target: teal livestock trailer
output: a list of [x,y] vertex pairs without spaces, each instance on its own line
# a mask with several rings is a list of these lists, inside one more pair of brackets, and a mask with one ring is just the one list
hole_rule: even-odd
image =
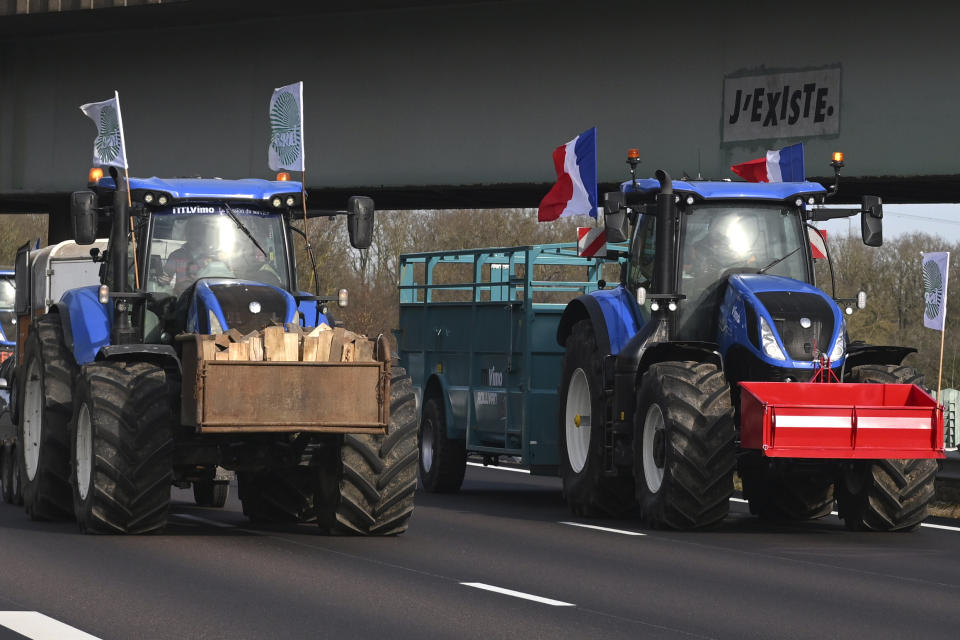
[[419,439],[421,480],[427,491],[456,491],[462,482],[467,456],[474,454],[491,463],[508,456],[537,474],[556,474],[559,467],[557,397],[563,351],[556,338],[560,318],[569,300],[604,287],[604,265],[611,280],[618,281],[617,261],[578,257],[576,242],[530,246],[407,254],[401,256],[398,345],[401,364],[411,375],[422,419]]

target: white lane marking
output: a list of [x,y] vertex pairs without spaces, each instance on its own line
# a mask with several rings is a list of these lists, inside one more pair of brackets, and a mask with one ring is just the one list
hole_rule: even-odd
[[600,531],[620,534],[632,536],[644,536],[648,534],[633,531],[610,528],[599,526],[567,521],[561,521],[560,524],[596,530]]
[[485,465],[481,463],[471,462],[467,462],[467,465],[477,467],[494,469],[519,473],[530,474],[530,470],[524,469],[507,467],[492,465]]
[[[960,532],[960,527],[943,525],[936,524],[930,523],[921,523],[921,527],[933,528],[936,529]],[[731,497],[730,502],[747,503],[747,500]],[[831,511],[830,514],[834,516],[839,516],[838,511]]]
[[209,519],[196,516],[189,514],[184,514],[176,513],[171,516],[178,518],[211,525],[222,528],[234,528],[234,525],[224,523]]
[[52,638],[59,640],[100,640],[94,636],[35,611],[0,611],[0,626],[5,627],[23,636],[36,640],[46,640]]
[[920,527],[925,527],[930,528],[960,532],[960,527],[949,526],[930,523],[921,523]]
[[510,596],[533,601],[552,606],[576,606],[574,604],[529,594],[482,583],[465,582],[461,582],[462,585],[498,593]]

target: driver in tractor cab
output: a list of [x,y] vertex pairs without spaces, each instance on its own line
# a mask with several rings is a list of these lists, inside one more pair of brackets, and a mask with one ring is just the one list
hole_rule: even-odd
[[735,268],[758,267],[756,254],[757,252],[758,232],[756,220],[740,215],[721,214],[710,217],[708,221],[695,221],[691,219],[687,233],[689,239],[684,256],[684,277],[712,280],[728,269]]
[[227,264],[226,258],[219,249],[219,216],[197,216],[187,221],[186,228],[186,243],[169,255],[160,277],[165,284],[174,281],[174,294],[178,296],[200,277],[234,277],[233,272]]

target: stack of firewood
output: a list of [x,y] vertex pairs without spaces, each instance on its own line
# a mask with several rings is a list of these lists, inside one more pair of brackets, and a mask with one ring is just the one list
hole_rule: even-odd
[[341,328],[333,328],[323,324],[308,331],[296,324],[289,323],[285,326],[273,326],[244,335],[235,329],[213,336],[204,336],[201,341],[202,349],[201,357],[205,360],[311,362],[369,362],[374,360],[375,344],[372,340]]

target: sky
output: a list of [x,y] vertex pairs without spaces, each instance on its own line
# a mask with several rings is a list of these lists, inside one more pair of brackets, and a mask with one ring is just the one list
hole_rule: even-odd
[[[950,243],[960,243],[960,204],[884,204],[883,233],[884,240],[893,239],[900,235],[918,232],[938,236]],[[818,224],[818,227],[827,229],[829,238],[832,234],[847,235],[848,229],[855,234],[860,234],[860,220],[858,215],[847,219],[834,220]]]

